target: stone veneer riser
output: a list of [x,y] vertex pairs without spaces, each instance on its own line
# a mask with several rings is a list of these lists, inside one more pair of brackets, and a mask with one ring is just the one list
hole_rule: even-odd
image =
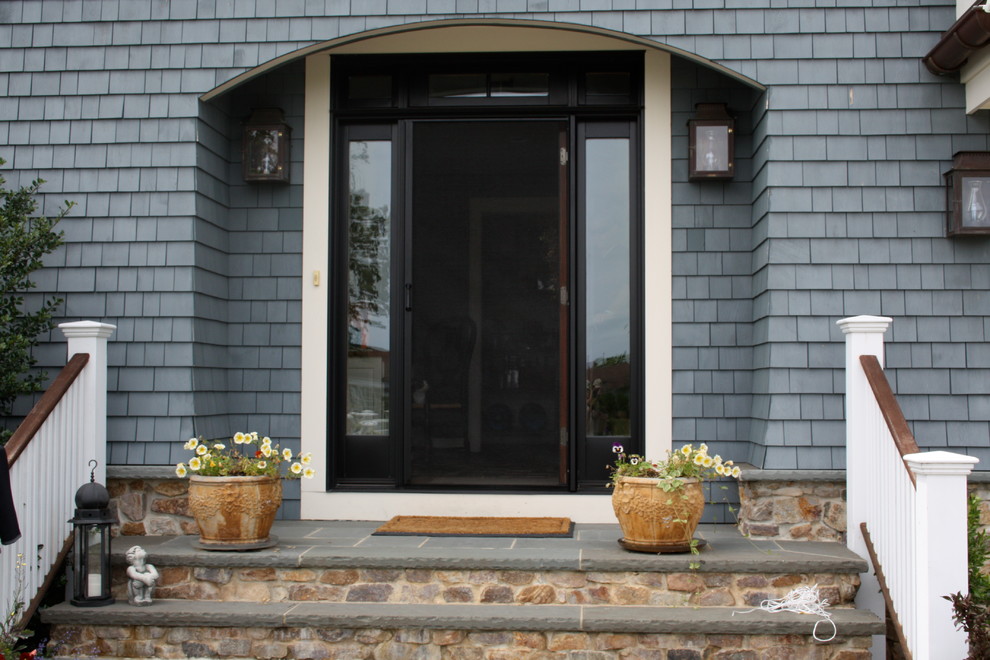
[[[403,603],[407,604],[482,603],[531,605],[582,604],[642,605],[672,607],[695,606],[755,607],[767,599],[781,598],[798,586],[818,586],[820,596],[834,606],[851,606],[860,582],[856,573],[809,573],[801,574],[696,572],[621,572],[458,570],[356,568],[313,569],[309,568],[159,566],[161,577],[155,598],[255,602]],[[124,568],[116,568],[114,578],[114,596],[126,601]]]
[[748,660],[758,658],[798,660],[870,660],[870,636],[841,638],[829,644],[815,645],[807,635],[671,634],[554,631],[473,631],[453,629],[397,628],[219,628],[215,627],[61,626],[54,631],[67,637],[66,654],[126,658],[171,658],[210,657],[272,659],[293,659],[402,660],[549,660],[553,659],[590,660],[699,660],[710,658]]

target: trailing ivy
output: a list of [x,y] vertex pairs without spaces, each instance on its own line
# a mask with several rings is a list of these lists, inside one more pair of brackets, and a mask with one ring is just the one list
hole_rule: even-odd
[[[54,297],[42,299],[39,303],[25,304],[24,293],[35,287],[30,275],[43,266],[43,258],[62,244],[62,232],[55,232],[55,226],[70,210],[74,203],[66,201],[55,217],[36,216],[37,208],[36,194],[44,181],[40,179],[13,191],[5,188],[6,180],[0,175],[0,416],[9,417],[17,396],[39,392],[46,377],[45,373],[31,372],[36,362],[31,350],[39,343],[39,336],[54,327],[53,314],[62,301]],[[0,431],[0,443],[5,442],[12,431],[5,429]],[[6,163],[0,158],[0,166]]]

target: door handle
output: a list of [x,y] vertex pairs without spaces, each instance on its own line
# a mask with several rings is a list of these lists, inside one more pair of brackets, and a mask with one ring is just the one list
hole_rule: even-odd
[[406,283],[404,289],[405,311],[412,311],[412,283]]

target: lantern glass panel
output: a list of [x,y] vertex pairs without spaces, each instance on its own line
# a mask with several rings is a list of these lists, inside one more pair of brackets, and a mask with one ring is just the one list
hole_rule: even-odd
[[697,127],[697,145],[695,155],[695,169],[699,172],[720,172],[728,169],[729,161],[729,126],[719,125],[711,126],[703,125]]
[[86,540],[85,559],[86,563],[85,570],[86,574],[85,593],[85,598],[99,598],[104,595],[103,584],[104,579],[102,561],[105,550],[106,541],[103,531],[105,526],[97,525],[86,525],[81,530]]
[[961,178],[962,208],[962,226],[967,227],[990,227],[990,209],[988,205],[990,198],[990,176],[977,176],[969,177],[965,176]]
[[252,174],[259,176],[268,176],[277,175],[282,168],[280,157],[281,133],[278,129],[249,129],[247,133],[248,147],[248,162]]

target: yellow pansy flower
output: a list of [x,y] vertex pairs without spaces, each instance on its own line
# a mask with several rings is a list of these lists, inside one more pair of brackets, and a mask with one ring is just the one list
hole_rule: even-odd
[[178,463],[175,472],[178,477],[183,478],[187,475],[187,471],[186,466],[182,463]]

